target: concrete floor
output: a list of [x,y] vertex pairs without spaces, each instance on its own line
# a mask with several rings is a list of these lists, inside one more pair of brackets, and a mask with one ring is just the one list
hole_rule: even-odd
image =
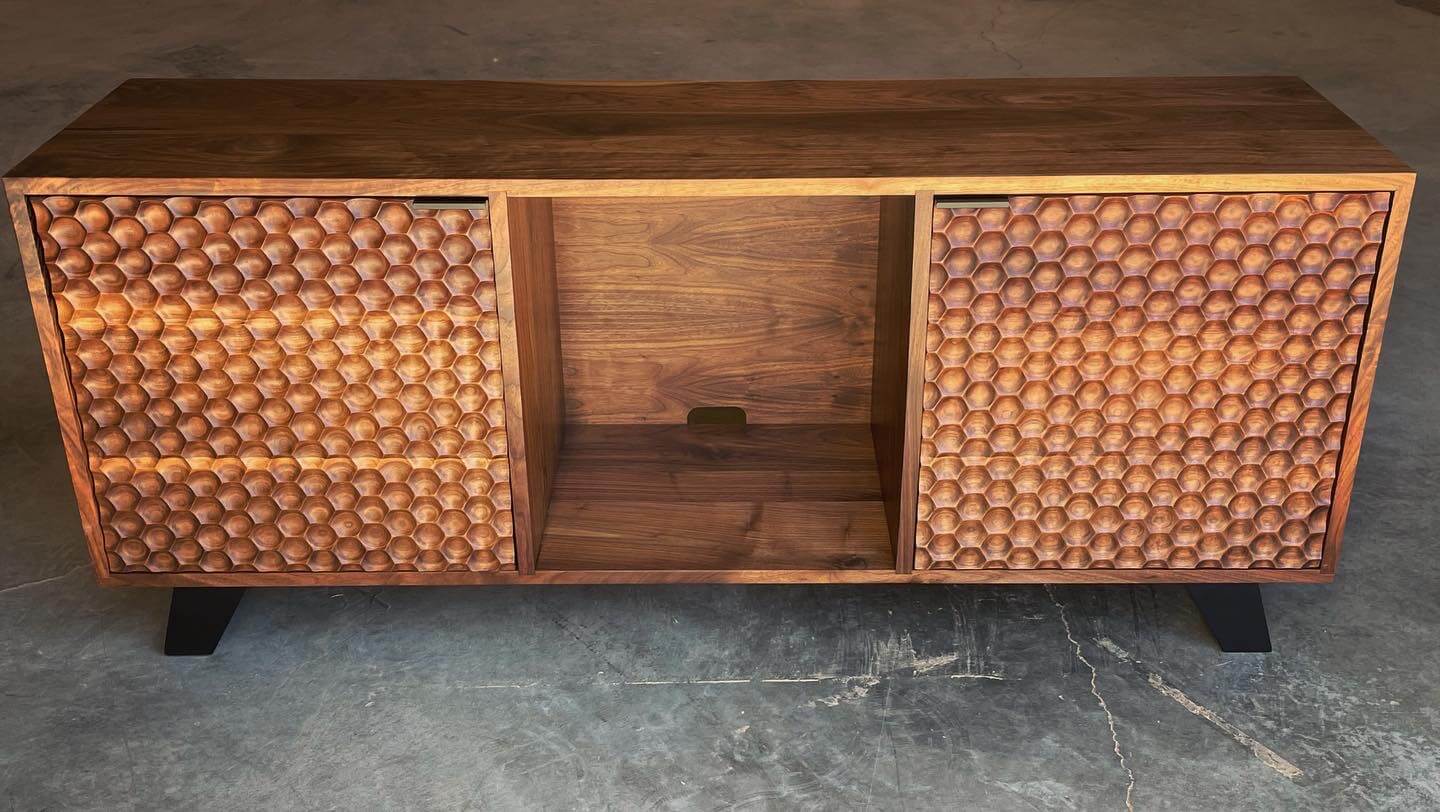
[[1339,579],[1329,586],[1267,588],[1276,651],[1268,656],[1219,654],[1180,588],[591,587],[251,592],[214,658],[161,658],[165,592],[99,589],[90,578],[12,238],[0,238],[0,682],[0,798],[12,808],[582,808],[847,807],[1134,808],[1433,808],[1440,804],[1440,600],[1437,397],[1440,230],[1440,4],[1433,0],[1304,3],[861,2],[671,4],[644,0],[497,3],[155,2],[140,5],[0,2],[0,164],[11,165],[124,77],[791,78],[1295,73],[1309,80],[1421,172]]

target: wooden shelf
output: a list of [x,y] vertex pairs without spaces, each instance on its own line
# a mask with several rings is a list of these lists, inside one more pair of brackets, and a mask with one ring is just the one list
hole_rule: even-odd
[[747,426],[569,425],[560,457],[536,570],[784,570],[893,569],[894,553],[890,543],[869,424]]

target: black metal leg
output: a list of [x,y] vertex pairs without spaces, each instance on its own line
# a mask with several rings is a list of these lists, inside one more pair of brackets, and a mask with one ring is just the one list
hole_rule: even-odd
[[213,654],[245,592],[243,587],[179,587],[172,590],[164,652],[168,656],[207,656]]
[[1223,652],[1270,652],[1272,648],[1259,585],[1255,584],[1188,584],[1189,593]]

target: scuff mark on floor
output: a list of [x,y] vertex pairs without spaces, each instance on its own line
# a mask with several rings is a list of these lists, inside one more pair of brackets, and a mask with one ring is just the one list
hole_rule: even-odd
[[1224,719],[1190,699],[1187,695],[1166,683],[1159,675],[1151,673],[1147,678],[1148,683],[1158,691],[1176,702],[1193,714],[1197,715],[1213,724],[1239,743],[1247,747],[1261,761],[1272,769],[1288,778],[1297,778],[1303,774],[1299,768]]
[[[876,642],[874,645],[869,676],[882,676],[897,671],[910,670],[917,675],[927,674],[960,662],[961,652],[955,652],[925,657],[918,655],[909,632],[898,637]],[[1002,680],[1004,676],[997,674],[966,672],[949,676],[956,678],[969,678]]]
[[[866,674],[854,675],[820,675],[793,677],[683,678],[640,680],[602,681],[598,684],[614,687],[697,686],[772,684],[813,684],[834,682],[876,685],[883,679],[879,676]],[[474,684],[465,687],[472,690],[509,689],[513,690],[546,687],[547,683],[537,680],[530,681]],[[1006,681],[1002,675],[958,673],[933,675],[933,679]]]
[[655,686],[678,685],[712,685],[735,684],[750,684],[753,680],[746,678],[724,679],[726,678],[710,679],[695,678],[695,679],[657,680],[633,680],[609,683],[616,686]]
[[1044,589],[1057,610],[1067,639],[1073,647],[1074,655],[1090,672],[1089,690],[1097,701],[1106,719],[1115,755],[1121,768],[1126,773],[1125,802],[1126,809],[1133,812],[1133,793],[1135,786],[1135,774],[1128,764],[1120,744],[1115,719],[1098,687],[1098,669],[1085,657],[1079,642],[1074,636],[1066,611],[1065,605],[1059,601],[1055,594],[1053,587],[1047,584]]
[[1181,706],[1191,713],[1209,722],[1238,743],[1250,750],[1252,754],[1269,768],[1290,779],[1296,779],[1304,774],[1300,768],[1208,708],[1196,702],[1183,692],[1171,685],[1159,674],[1138,661],[1127,651],[1108,638],[1102,637],[1095,640],[1096,644],[1119,660],[1136,668],[1152,688]]
[[871,676],[854,677],[842,678],[846,686],[843,690],[831,695],[814,700],[809,704],[816,706],[836,707],[843,702],[853,702],[862,699],[868,695],[871,689],[881,682],[879,678]]

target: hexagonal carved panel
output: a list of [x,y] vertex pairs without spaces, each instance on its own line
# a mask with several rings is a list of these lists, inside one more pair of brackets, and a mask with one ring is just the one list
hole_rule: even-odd
[[489,222],[480,210],[413,210],[403,202],[372,199],[48,198],[31,200],[85,439],[112,572],[488,571],[514,568],[496,302]]
[[1009,208],[934,210],[915,568],[1300,568],[1320,566],[1338,458],[1390,196],[1373,194],[1014,197]]

